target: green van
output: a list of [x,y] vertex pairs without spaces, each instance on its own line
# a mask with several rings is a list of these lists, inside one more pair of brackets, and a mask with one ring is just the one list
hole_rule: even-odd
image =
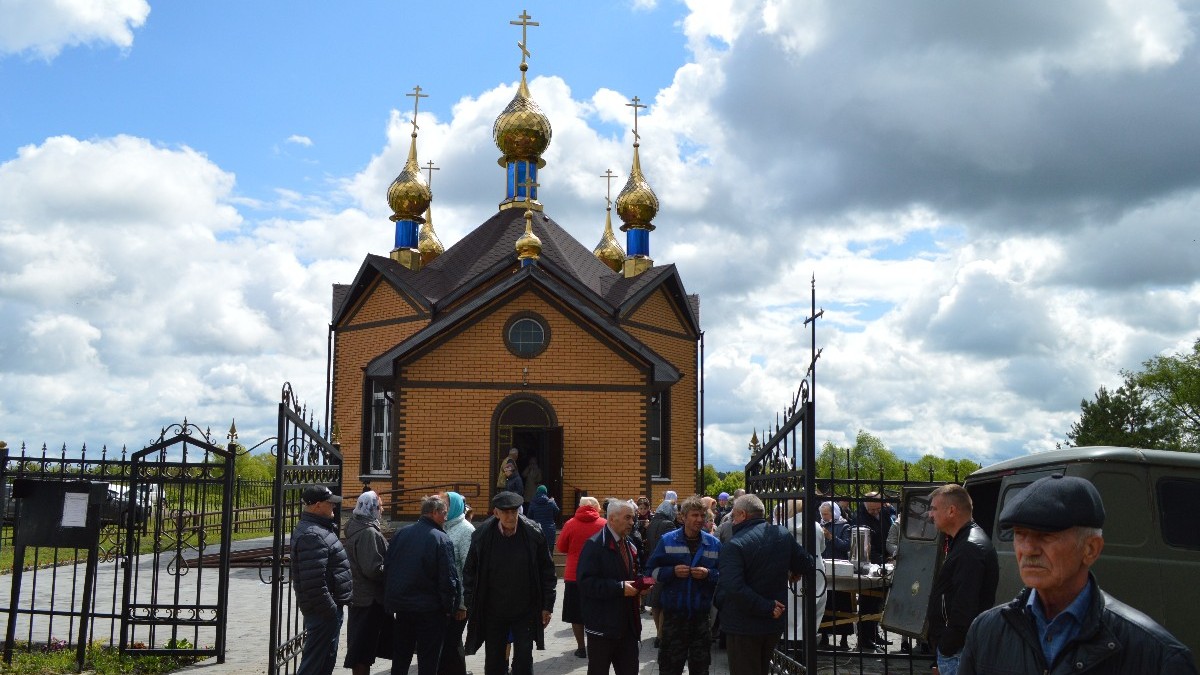
[[[1200,653],[1200,624],[1196,613],[1200,603],[1200,454],[1115,447],[1077,447],[1029,455],[987,466],[969,475],[963,483],[973,499],[975,521],[990,535],[999,557],[1000,577],[996,602],[1007,602],[1022,589],[1013,550],[1011,532],[1000,531],[995,523],[1005,504],[1033,480],[1056,473],[1084,477],[1097,487],[1105,504],[1104,550],[1092,569],[1101,588],[1156,620],[1196,653]],[[930,488],[903,489],[897,562],[882,622],[886,629],[922,639],[926,631],[925,612],[941,548],[938,534],[926,517]]]

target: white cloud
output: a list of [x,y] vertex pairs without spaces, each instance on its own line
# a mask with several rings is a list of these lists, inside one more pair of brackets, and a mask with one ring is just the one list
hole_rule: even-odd
[[47,60],[53,59],[66,47],[87,44],[111,44],[124,49],[131,47],[133,42],[133,29],[143,26],[151,10],[147,0],[0,0],[0,16],[5,17],[0,23],[0,55],[29,52]]
[[286,142],[307,147],[311,147],[313,145],[313,141],[307,136],[293,134],[286,139]]

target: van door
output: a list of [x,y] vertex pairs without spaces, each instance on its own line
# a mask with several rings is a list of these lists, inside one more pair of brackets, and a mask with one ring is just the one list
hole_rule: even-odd
[[881,622],[885,629],[922,640],[926,638],[928,625],[926,616],[931,589],[940,560],[940,534],[928,517],[930,494],[937,486],[901,489],[900,530],[895,567]]

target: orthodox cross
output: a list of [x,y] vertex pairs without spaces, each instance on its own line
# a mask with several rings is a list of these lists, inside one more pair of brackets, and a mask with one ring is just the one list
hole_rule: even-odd
[[525,66],[525,59],[531,55],[527,48],[527,28],[530,26],[539,26],[540,22],[532,22],[528,20],[532,18],[524,8],[522,14],[518,17],[521,21],[510,21],[510,25],[520,25],[522,28],[522,39],[518,44],[522,54],[522,59],[521,64]]
[[631,103],[624,104],[628,107],[632,107],[634,110],[634,126],[633,130],[635,147],[639,143],[640,139],[637,122],[638,118],[638,109],[647,107],[646,105],[640,104],[640,100],[638,96],[634,96]]
[[527,175],[524,181],[519,184],[526,189],[526,201],[533,201],[532,188],[540,187],[540,184]]
[[422,89],[419,85],[414,87],[414,92],[405,95],[414,97],[414,114],[411,122],[413,126],[413,134],[415,134],[418,128],[417,121],[417,115],[419,103],[419,99],[429,97],[429,95],[421,93]]
[[429,160],[425,169],[424,170],[428,171],[429,177],[427,181],[427,185],[431,186],[432,178],[432,172],[436,170],[440,170],[440,167],[435,167],[433,161]]
[[606,188],[606,204],[607,208],[611,208],[611,180],[618,176],[610,169],[606,169],[606,173],[600,177],[606,178],[607,187]]

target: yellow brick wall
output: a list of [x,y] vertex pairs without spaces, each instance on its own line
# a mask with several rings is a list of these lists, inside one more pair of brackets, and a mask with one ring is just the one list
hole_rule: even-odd
[[[698,457],[698,341],[668,335],[634,326],[626,326],[626,330],[676,367],[682,374],[680,381],[671,387],[669,397],[670,433],[669,462],[670,484],[655,482],[651,501],[656,506],[669,488],[675,490],[681,498],[694,493],[697,480],[696,465]],[[672,309],[673,302],[664,289],[660,288],[648,297],[627,319],[631,322],[647,325],[683,335],[688,330]]]

